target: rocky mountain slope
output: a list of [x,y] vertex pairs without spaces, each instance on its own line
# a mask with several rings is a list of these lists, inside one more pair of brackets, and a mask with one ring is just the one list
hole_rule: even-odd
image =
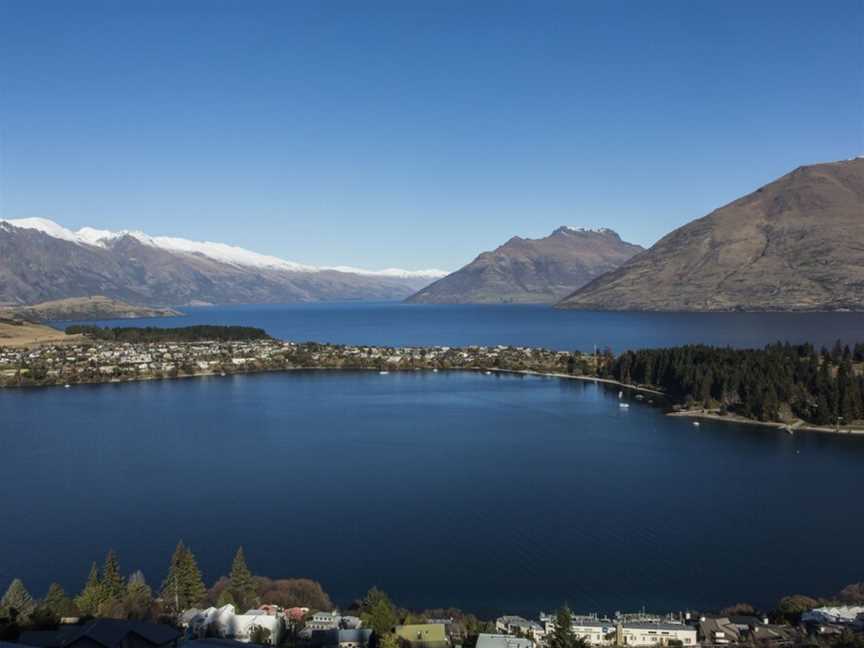
[[468,265],[421,290],[406,301],[413,303],[553,303],[594,278],[617,267],[643,249],[639,246],[622,241],[616,233],[607,229],[591,230],[582,228],[560,227],[546,237],[539,239],[512,238],[494,251],[484,252]]
[[561,307],[608,310],[715,311],[734,310],[759,311],[770,310],[787,311],[864,309],[864,158],[801,167],[756,191],[670,233],[648,250],[617,269],[586,285],[560,303]]
[[0,304],[32,304],[55,299],[101,295],[139,305],[186,305],[192,303],[273,303],[336,300],[385,300],[402,299],[446,273],[439,271],[405,271],[395,269],[368,271],[345,267],[328,268],[303,265],[219,243],[205,243],[167,237],[152,237],[140,232],[111,232],[86,228],[74,232],[46,219],[0,220]]

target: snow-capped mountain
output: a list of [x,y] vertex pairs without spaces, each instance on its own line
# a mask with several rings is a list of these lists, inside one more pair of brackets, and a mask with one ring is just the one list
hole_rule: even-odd
[[0,221],[0,303],[33,303],[50,299],[101,294],[139,304],[158,305],[181,305],[191,303],[271,303],[299,301],[366,299],[401,299],[447,273],[439,270],[405,270],[399,269],[367,270],[344,266],[329,267],[301,264],[222,243],[203,242],[163,236],[152,236],[140,231],[109,231],[87,227],[74,231],[42,217]]
[[197,241],[165,236],[151,236],[141,231],[133,230],[110,231],[86,227],[74,231],[67,229],[55,222],[44,218],[24,218],[20,219],[0,219],[0,223],[5,223],[19,228],[32,229],[42,232],[52,237],[84,245],[90,245],[108,249],[115,240],[129,236],[143,244],[170,251],[197,254],[228,264],[244,267],[279,269],[291,272],[316,272],[327,270],[362,275],[407,278],[425,278],[434,279],[446,276],[446,271],[436,269],[408,270],[392,268],[380,270],[368,270],[345,266],[312,266],[257,253],[243,248],[222,243]]

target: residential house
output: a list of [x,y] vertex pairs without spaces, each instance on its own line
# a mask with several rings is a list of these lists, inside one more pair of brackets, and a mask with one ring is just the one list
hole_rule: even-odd
[[[316,631],[313,635],[312,640],[314,644],[320,645],[324,648],[368,648],[369,643],[372,635],[372,629],[368,628],[362,628],[358,629],[336,629],[324,631]],[[316,635],[320,635],[321,644],[315,640],[320,638]]]
[[229,604],[219,608],[212,607],[202,611],[196,616],[188,621],[188,633],[190,637],[199,639],[212,638],[231,639],[246,643],[250,642],[257,628],[265,629],[269,634],[267,642],[272,645],[279,645],[284,631],[284,624],[280,617],[270,615],[260,610],[251,610],[244,614],[236,614],[234,606]]
[[395,627],[395,633],[403,643],[407,643],[412,648],[449,648],[450,644],[446,631],[445,625],[438,623],[428,623],[426,624],[418,624],[400,625]]
[[490,634],[480,633],[478,637],[476,648],[533,648],[533,642],[529,639],[506,634]]

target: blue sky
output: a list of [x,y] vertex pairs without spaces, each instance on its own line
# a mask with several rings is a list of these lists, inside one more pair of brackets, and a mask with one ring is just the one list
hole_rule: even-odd
[[278,2],[218,1],[113,2],[0,0],[0,219],[43,215],[74,229],[85,225],[228,242],[304,263],[454,269],[513,235],[542,236],[561,224],[613,227],[626,239],[644,244],[802,164],[847,158],[864,152],[864,1],[818,3],[785,1],[527,2],[354,1]]

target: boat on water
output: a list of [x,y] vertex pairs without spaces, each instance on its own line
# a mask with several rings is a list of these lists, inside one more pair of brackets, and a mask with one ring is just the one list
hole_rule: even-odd
[[379,371],[379,375],[388,375],[389,373],[389,371],[383,370],[381,371]]
[[619,391],[618,396],[619,400],[623,398],[623,391]]
[[691,424],[694,424],[692,425],[698,427],[702,424],[698,421],[695,421]]
[[624,402],[618,404],[621,409],[629,409],[629,404],[627,403],[622,403]]

